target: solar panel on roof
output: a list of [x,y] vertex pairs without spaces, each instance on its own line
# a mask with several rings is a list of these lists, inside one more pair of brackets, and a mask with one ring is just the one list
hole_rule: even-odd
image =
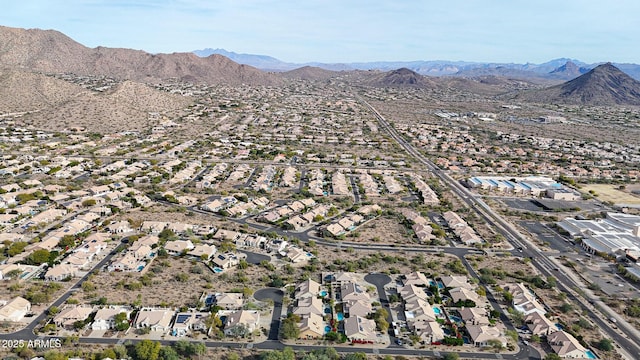
[[177,316],[176,323],[183,323],[187,321],[191,316],[192,315],[182,314]]

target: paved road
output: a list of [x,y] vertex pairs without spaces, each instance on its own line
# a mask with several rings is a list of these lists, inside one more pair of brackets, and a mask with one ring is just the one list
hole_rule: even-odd
[[270,261],[271,257],[267,255],[262,254],[248,251],[244,250],[240,250],[238,251],[247,255],[246,262],[252,264],[259,264],[263,261]]
[[361,201],[361,197],[360,197],[358,185],[357,183],[354,175],[349,175],[348,177],[350,181],[352,187],[352,191],[354,196],[354,203],[358,203]]
[[[387,275],[379,273],[374,274],[369,274],[365,276],[364,280],[376,286],[381,306],[386,309],[388,313],[387,317],[387,321],[390,325],[394,322],[393,319],[390,308],[390,304],[386,293],[385,286],[393,280]],[[399,346],[395,344],[397,340],[393,332],[393,328],[390,326],[388,330],[388,334],[391,341],[390,346],[393,347]]]
[[263,301],[270,299],[274,302],[274,309],[273,311],[270,329],[268,336],[268,340],[271,340],[275,341],[279,339],[279,335],[280,321],[282,315],[283,303],[283,299],[284,293],[281,289],[273,288],[266,288],[258,290],[253,294],[254,298],[258,300]]

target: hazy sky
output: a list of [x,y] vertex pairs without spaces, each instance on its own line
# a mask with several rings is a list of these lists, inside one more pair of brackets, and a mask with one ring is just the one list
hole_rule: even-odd
[[183,52],[206,48],[222,48],[240,53],[265,54],[290,62],[331,62],[445,60],[538,63],[561,57],[569,57],[590,63],[603,61],[640,63],[640,0],[439,0],[284,0],[280,1],[258,0],[3,0],[0,6],[0,25],[25,28],[56,29],[88,47],[102,46],[140,49],[150,52]]

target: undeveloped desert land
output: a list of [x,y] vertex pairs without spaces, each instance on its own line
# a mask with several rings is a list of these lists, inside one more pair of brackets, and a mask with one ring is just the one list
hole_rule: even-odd
[[601,184],[590,184],[586,185],[582,185],[581,190],[584,192],[589,192],[593,191],[598,198],[602,201],[611,202],[615,204],[640,205],[640,197],[634,195],[630,193],[625,190],[619,188],[619,185]]

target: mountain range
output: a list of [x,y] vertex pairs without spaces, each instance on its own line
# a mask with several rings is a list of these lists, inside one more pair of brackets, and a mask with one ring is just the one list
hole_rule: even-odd
[[606,63],[598,66],[584,74],[572,80],[558,85],[543,89],[523,93],[519,95],[519,99],[540,103],[552,103],[601,105],[602,106],[617,104],[618,105],[640,105],[640,82],[632,78],[610,63]]
[[221,55],[213,55],[203,58],[191,53],[154,54],[138,50],[100,47],[88,48],[57,31],[48,30],[10,28],[0,26],[0,64],[4,67],[14,67],[49,73],[103,74],[123,79],[151,82],[169,79],[177,79],[183,81],[200,81],[210,83],[275,85],[281,82],[280,78],[250,66],[236,63]]
[[[322,67],[308,65],[285,71],[283,63],[273,57],[225,52],[220,49],[195,53],[151,54],[138,50],[100,47],[88,48],[57,31],[49,30],[8,28],[0,26],[0,87],[5,95],[0,112],[40,111],[53,108],[65,110],[65,104],[75,104],[71,97],[89,102],[98,99],[103,103],[96,111],[96,116],[113,101],[120,102],[123,94],[145,94],[138,104],[131,103],[131,107],[144,108],[145,99],[153,102],[170,104],[164,111],[179,109],[181,101],[165,98],[155,89],[149,89],[147,84],[174,81],[209,84],[279,86],[293,79],[328,81],[334,79],[364,86],[383,87],[412,87],[442,92],[452,90],[476,94],[486,97],[498,96],[519,101],[596,105],[640,105],[640,83],[613,64],[602,64],[594,66],[570,59],[558,59],[542,64],[485,64],[465,62],[432,62],[336,64]],[[98,95],[81,93],[43,75],[63,73],[106,77],[132,82]],[[281,66],[279,71],[265,71],[253,66],[237,62],[250,62],[262,68]],[[124,121],[141,114],[124,112],[118,119]],[[15,94],[35,94],[26,103]],[[23,90],[12,90],[24,83]],[[638,65],[628,65],[626,69],[635,69]],[[432,76],[443,73],[453,74],[446,76]],[[348,70],[351,66],[363,69]]]
[[[331,63],[312,62],[306,63],[293,63],[282,61],[272,56],[238,53],[221,49],[208,48],[194,51],[197,56],[204,57],[215,54],[224,56],[238,63],[252,66],[265,71],[287,71],[306,66],[316,67],[332,71],[371,70],[390,71],[402,68],[406,68],[422,75],[435,76],[451,76],[474,77],[486,75],[506,76],[524,79],[536,79],[569,80],[587,72],[602,63],[588,64],[575,59],[560,58],[539,64],[528,63],[524,64],[510,63],[490,63],[440,60],[422,61]],[[635,79],[640,80],[640,65],[634,64],[614,63],[614,65]],[[569,62],[569,69],[564,68]]]

